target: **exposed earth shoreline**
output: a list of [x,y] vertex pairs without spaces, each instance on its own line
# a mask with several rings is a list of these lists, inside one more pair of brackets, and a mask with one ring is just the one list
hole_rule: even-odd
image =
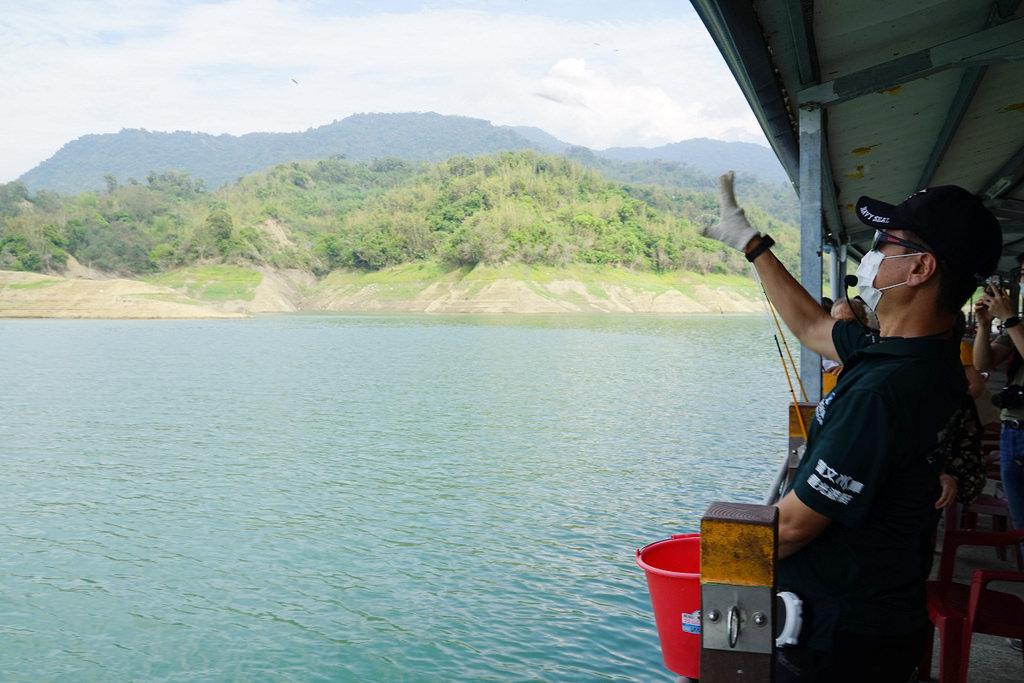
[[404,277],[390,283],[386,277],[373,280],[327,278],[320,280],[306,272],[260,269],[253,276],[254,285],[244,292],[212,297],[187,286],[166,286],[133,279],[106,277],[74,264],[61,276],[0,270],[0,318],[120,318],[131,319],[236,318],[262,314],[312,312],[461,314],[499,314],[631,313],[678,314],[753,313],[765,310],[752,286],[719,286],[698,280],[652,284],[639,278],[633,283],[619,274],[605,282],[574,279],[572,275],[538,280],[528,277],[441,277],[413,282]]

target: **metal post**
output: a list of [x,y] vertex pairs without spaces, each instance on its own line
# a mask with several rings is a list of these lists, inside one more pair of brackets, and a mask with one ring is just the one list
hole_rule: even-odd
[[847,270],[847,245],[843,244],[838,247],[831,250],[831,270],[830,274],[831,280],[831,299],[836,300],[845,296],[844,282]]
[[[822,289],[822,245],[823,241],[822,216],[822,164],[825,163],[822,124],[822,109],[809,106],[801,108],[799,113],[801,234],[801,263],[800,282],[816,301],[820,301]],[[800,365],[802,378],[808,401],[816,402],[820,400],[822,389],[822,372],[820,355],[802,346]]]

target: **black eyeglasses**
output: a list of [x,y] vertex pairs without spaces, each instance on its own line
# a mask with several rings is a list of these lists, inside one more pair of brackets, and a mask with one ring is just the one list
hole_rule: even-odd
[[881,244],[893,244],[920,252],[930,252],[930,250],[919,244],[904,240],[881,230],[876,229],[872,244],[872,250],[877,250]]

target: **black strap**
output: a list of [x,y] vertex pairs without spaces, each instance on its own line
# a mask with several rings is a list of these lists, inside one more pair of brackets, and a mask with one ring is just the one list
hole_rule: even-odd
[[1024,360],[1014,345],[1008,359],[1006,382],[1006,386],[1010,386],[1017,374]]
[[752,263],[757,257],[772,247],[775,243],[774,239],[766,234],[761,238],[761,242],[755,247],[745,254],[747,260]]

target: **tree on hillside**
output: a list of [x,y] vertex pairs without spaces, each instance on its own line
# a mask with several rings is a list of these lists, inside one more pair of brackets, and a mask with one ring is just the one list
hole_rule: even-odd
[[0,217],[15,216],[23,212],[29,204],[28,199],[28,191],[24,184],[20,182],[11,182],[13,183],[0,184]]
[[205,182],[201,179],[192,181],[187,172],[166,170],[160,174],[152,171],[147,175],[147,182],[150,188],[165,195],[186,201],[192,201],[205,192]]
[[216,208],[211,210],[206,219],[205,226],[214,247],[219,255],[226,256],[230,250],[232,242],[233,228],[233,221],[231,216],[225,208]]

